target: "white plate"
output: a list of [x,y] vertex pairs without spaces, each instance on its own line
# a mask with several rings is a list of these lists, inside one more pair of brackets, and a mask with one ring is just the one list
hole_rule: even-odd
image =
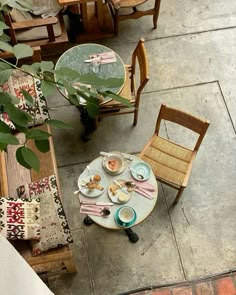
[[[89,173],[87,169],[85,169],[78,179],[78,186],[81,191],[81,193],[87,197],[94,198],[100,196],[105,190],[107,186],[107,183],[106,176],[100,171],[95,170],[91,169],[91,176]],[[103,190],[92,189],[92,190],[87,188],[82,185],[84,185],[90,181],[90,177],[94,178],[92,177],[97,174],[100,175],[101,179],[99,185],[103,187]]]
[[[114,196],[113,194],[110,190],[110,188],[112,185],[116,185],[115,184],[114,182],[110,184],[108,188],[108,195],[110,199],[113,203],[119,204],[123,204],[128,202],[132,196],[133,194],[133,192],[128,192],[127,187],[125,186],[116,190],[116,194]],[[122,192],[126,194],[127,194],[128,197],[126,201],[121,202],[118,198],[119,198],[119,194],[122,193]],[[116,181],[120,183],[121,183],[125,181],[126,180],[122,180],[120,179]]]

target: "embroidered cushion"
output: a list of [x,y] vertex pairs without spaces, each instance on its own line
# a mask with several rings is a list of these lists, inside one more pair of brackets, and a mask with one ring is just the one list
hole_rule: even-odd
[[40,240],[40,199],[25,199],[25,200],[14,198],[6,198],[0,197],[0,231],[3,236],[10,240],[21,239],[26,240],[31,239]]
[[40,198],[40,207],[41,211],[40,218],[41,228],[40,237],[41,235],[40,241],[32,241],[32,255],[34,256],[38,255],[47,250],[65,245],[69,243],[73,242],[72,237],[65,214],[64,210],[60,201],[59,196],[56,178],[55,174],[37,181],[26,185],[20,186],[17,190],[19,198]]
[[[49,115],[48,111],[45,106],[47,106],[45,97],[44,97],[40,87],[41,83],[39,79],[35,79],[31,76],[18,70],[14,70],[8,81],[0,86],[3,91],[8,93],[18,98],[19,100],[17,107],[22,110],[33,116],[35,115],[35,122],[33,121],[30,122],[28,127],[41,124],[47,119],[49,119]],[[33,106],[28,105],[21,91],[22,89],[27,91],[33,97],[35,101]],[[0,120],[4,121],[2,117],[0,117]]]

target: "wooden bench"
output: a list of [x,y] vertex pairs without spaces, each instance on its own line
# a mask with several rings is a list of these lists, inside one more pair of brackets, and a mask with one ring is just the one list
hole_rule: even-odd
[[[44,177],[49,176],[52,174],[56,174],[58,182],[59,195],[61,196],[57,167],[52,137],[50,137],[50,151],[46,153],[42,153],[38,151],[32,140],[27,143],[27,147],[31,148],[38,156],[40,161],[40,170],[38,173],[33,170],[28,170],[17,163],[15,156],[15,151],[18,146],[9,146],[7,153],[3,152],[0,153],[0,194],[4,197],[16,197],[16,188],[24,183],[28,183],[39,180]],[[19,252],[34,270],[39,274],[47,273],[47,276],[54,275],[65,272],[76,272],[76,268],[73,259],[72,252],[69,245],[67,245],[57,249],[45,252],[37,256],[33,257],[31,253],[30,242],[19,240],[17,241],[13,241],[13,244]],[[47,132],[51,133],[50,129],[48,125],[44,125],[36,127]],[[24,138],[24,134],[19,133],[17,136],[20,140]]]

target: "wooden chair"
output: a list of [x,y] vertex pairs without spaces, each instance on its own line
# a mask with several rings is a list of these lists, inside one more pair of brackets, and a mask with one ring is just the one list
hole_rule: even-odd
[[[162,105],[160,111],[156,124],[155,133],[140,153],[139,157],[148,163],[151,167],[156,177],[159,181],[169,185],[178,190],[177,195],[173,204],[177,204],[184,189],[187,185],[195,157],[202,141],[209,126],[209,122],[193,116],[182,111]],[[194,147],[190,149],[186,147],[186,141],[184,145],[180,145],[175,142],[160,136],[159,133],[162,120],[173,122],[193,131],[193,132],[198,134],[196,141],[194,143]]]
[[[149,15],[153,15],[153,24],[155,30],[157,27],[157,22],[159,14],[161,0],[155,0],[154,8],[139,10],[137,9],[143,4],[149,0],[108,0],[108,3],[113,20],[114,24],[114,31],[116,36],[118,33],[119,26],[119,22],[128,19],[137,19],[143,16]],[[124,13],[123,10],[127,10],[128,9],[132,11],[129,13]],[[122,14],[119,12],[122,11]]]
[[4,13],[5,22],[9,27],[8,31],[11,41],[10,41],[12,45],[16,45],[18,43],[22,43],[27,44],[31,46],[40,46],[41,48],[46,47],[52,47],[58,44],[68,43],[68,38],[64,23],[62,14],[59,13],[57,17],[42,18],[39,16],[33,16],[30,12],[13,9],[10,13]]
[[[122,90],[119,95],[127,99],[132,103],[132,107],[128,107],[114,100],[100,106],[99,114],[98,117],[99,119],[106,116],[120,115],[125,114],[134,113],[134,119],[133,123],[134,127],[137,124],[139,107],[141,93],[143,89],[147,83],[149,79],[149,72],[146,51],[144,44],[144,39],[141,39],[138,43],[132,55],[132,60],[131,65],[126,65],[126,79],[125,84]],[[136,76],[135,74],[139,69],[139,85],[136,90],[136,85],[135,80]]]

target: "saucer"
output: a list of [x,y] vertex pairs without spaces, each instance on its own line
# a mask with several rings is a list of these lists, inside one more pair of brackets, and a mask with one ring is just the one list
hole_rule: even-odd
[[[138,162],[130,167],[132,168],[131,172],[132,176],[138,181],[145,181],[149,179],[151,175],[151,169],[149,165],[147,163],[143,162]],[[137,174],[141,174],[143,177],[143,179],[138,178],[137,175]]]
[[119,218],[119,212],[123,207],[123,206],[119,208],[115,213],[115,214],[114,218],[117,225],[124,228],[129,227],[130,227],[135,224],[135,223],[137,219],[137,214],[135,210],[133,209],[135,208],[131,208],[134,210],[134,216],[133,220],[125,225],[121,224]]

